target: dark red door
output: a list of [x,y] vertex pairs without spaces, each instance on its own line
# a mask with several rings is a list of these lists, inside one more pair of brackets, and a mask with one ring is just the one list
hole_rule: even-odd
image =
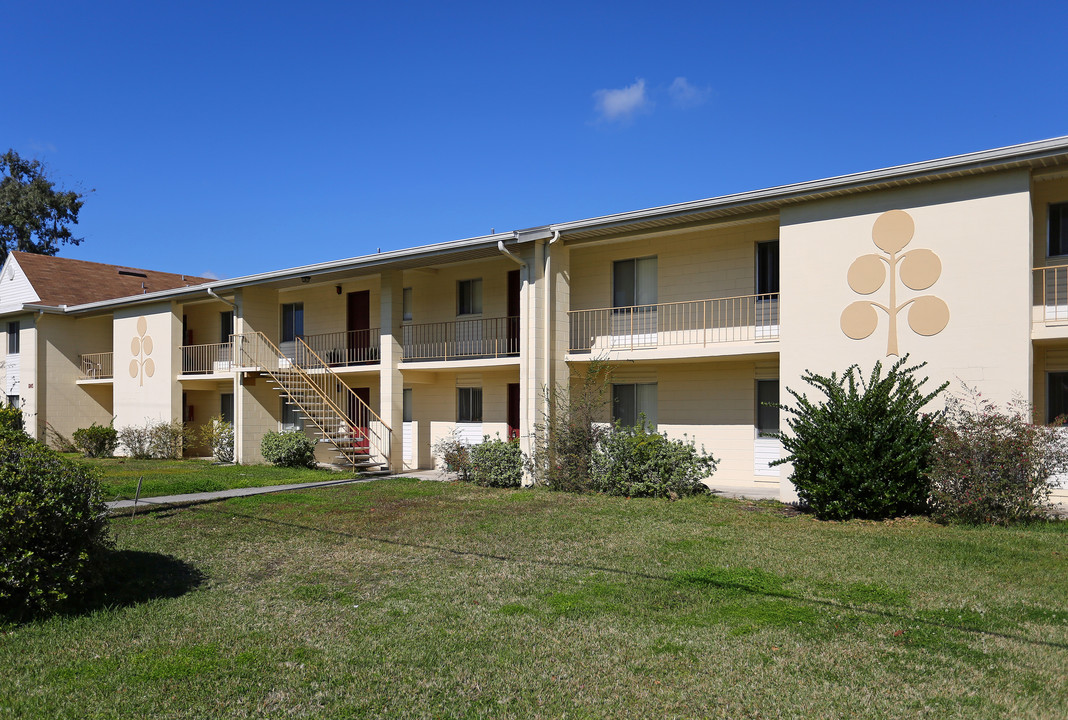
[[[370,416],[369,408],[370,400],[370,389],[366,387],[353,388],[354,397],[350,396],[348,412],[349,420],[353,427],[353,437],[357,447],[368,447]],[[363,403],[357,402],[357,398]]]
[[507,413],[508,435],[508,439],[514,439],[519,437],[520,418],[520,386],[517,382],[507,385]]
[[369,290],[350,292],[347,297],[347,364],[355,364],[371,361],[370,352],[370,309]]
[[520,270],[513,270],[508,272],[507,281],[507,324],[508,332],[507,353],[512,354],[518,354],[520,350],[519,345],[520,301]]

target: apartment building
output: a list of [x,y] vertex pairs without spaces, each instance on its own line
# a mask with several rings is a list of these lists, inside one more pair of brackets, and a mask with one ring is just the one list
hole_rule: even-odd
[[121,426],[177,417],[197,426],[220,414],[235,423],[237,461],[260,462],[260,438],[267,430],[300,429],[320,439],[319,459],[396,470],[432,467],[435,440],[456,431],[473,442],[485,435],[517,438],[526,446],[549,405],[546,388],[568,382],[596,358],[613,365],[611,415],[626,423],[643,415],[669,436],[693,438],[721,460],[716,479],[734,486],[776,487],[784,500],[795,498],[787,466],[770,466],[780,456],[778,412],[767,404],[786,397],[785,387],[803,390],[803,371],[828,372],[903,356],[927,362],[931,383],[969,384],[996,401],[1028,400],[1042,423],[1068,412],[1068,137],[839,177],[217,281],[171,275],[171,285],[146,283],[125,294],[64,298],[45,290],[37,264],[58,266],[79,261],[11,254],[0,278],[0,330],[5,329],[7,398],[24,406],[31,431],[42,438],[49,427],[66,434],[93,421]]

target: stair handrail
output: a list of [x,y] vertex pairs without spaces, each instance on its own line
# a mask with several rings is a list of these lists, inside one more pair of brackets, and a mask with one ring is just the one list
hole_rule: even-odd
[[[351,425],[347,413],[342,411],[296,360],[288,357],[259,330],[248,333],[235,334],[231,337],[235,342],[235,354],[249,358],[254,366],[269,374],[285,391],[289,398],[319,429],[327,438],[331,438],[331,431],[316,420],[314,413],[309,411],[287,388],[271,368],[259,357],[259,353],[250,352],[250,339],[254,338],[263,344],[269,351],[273,351],[273,359],[278,361],[278,370],[294,370],[299,378],[314,390],[316,396],[340,419],[347,425]],[[378,448],[386,459],[387,464],[390,460],[390,453]],[[282,367],[282,359],[289,363],[287,368]],[[383,423],[387,431],[393,431]],[[346,385],[338,378],[342,385]]]
[[[373,444],[383,456],[389,459],[392,428],[359,397],[353,390],[301,337],[296,337],[297,359],[296,364],[306,371],[305,364],[299,361],[302,353],[314,359],[318,364],[314,369],[324,371],[320,377],[330,378],[331,382],[335,382],[335,391],[340,393],[347,401],[355,401],[359,413],[366,413],[368,421],[366,427],[361,429],[359,425],[352,429],[359,431],[365,429],[366,433],[360,432],[361,436],[365,437],[369,443]],[[329,398],[327,389],[318,387],[315,376],[308,374],[309,379],[316,385],[318,390]],[[383,437],[374,429],[372,423],[376,421],[384,430]],[[341,402],[334,402],[335,406],[340,407]],[[343,417],[348,417],[347,413],[343,413]]]

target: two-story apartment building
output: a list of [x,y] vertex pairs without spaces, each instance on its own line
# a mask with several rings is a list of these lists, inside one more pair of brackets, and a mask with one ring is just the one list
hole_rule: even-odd
[[[8,335],[8,396],[17,396],[39,437],[48,425],[65,434],[92,421],[125,425],[179,417],[195,425],[221,414],[235,423],[237,460],[257,463],[262,433],[291,426],[322,437],[320,456],[361,466],[386,465],[396,470],[431,467],[433,442],[454,429],[473,441],[485,435],[518,436],[525,445],[548,407],[547,387],[567,382],[595,358],[613,364],[611,407],[616,419],[632,423],[641,413],[668,435],[692,437],[721,459],[716,479],[735,485],[776,486],[785,500],[794,497],[788,468],[769,465],[780,456],[778,412],[767,405],[785,397],[785,387],[803,389],[804,370],[827,372],[902,356],[927,363],[932,382],[968,383],[996,401],[1029,400],[1040,422],[1068,412],[1068,137],[816,181],[234,278],[144,289],[134,294],[55,304],[39,293],[13,253],[0,281],[0,328],[19,323]],[[12,385],[11,336],[20,350]]]

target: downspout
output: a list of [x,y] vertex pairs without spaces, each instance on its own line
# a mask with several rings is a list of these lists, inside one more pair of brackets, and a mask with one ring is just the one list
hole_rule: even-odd
[[205,289],[209,295],[223,303],[228,305],[233,308],[236,313],[237,307],[235,303],[225,299],[218,295],[212,288],[209,287]]
[[543,330],[543,378],[548,389],[548,398],[555,398],[553,379],[551,375],[552,362],[553,314],[555,299],[553,293],[553,279],[551,261],[552,245],[560,239],[560,232],[555,230],[553,236],[548,243],[545,255],[545,281],[544,285],[545,291],[545,314]]

